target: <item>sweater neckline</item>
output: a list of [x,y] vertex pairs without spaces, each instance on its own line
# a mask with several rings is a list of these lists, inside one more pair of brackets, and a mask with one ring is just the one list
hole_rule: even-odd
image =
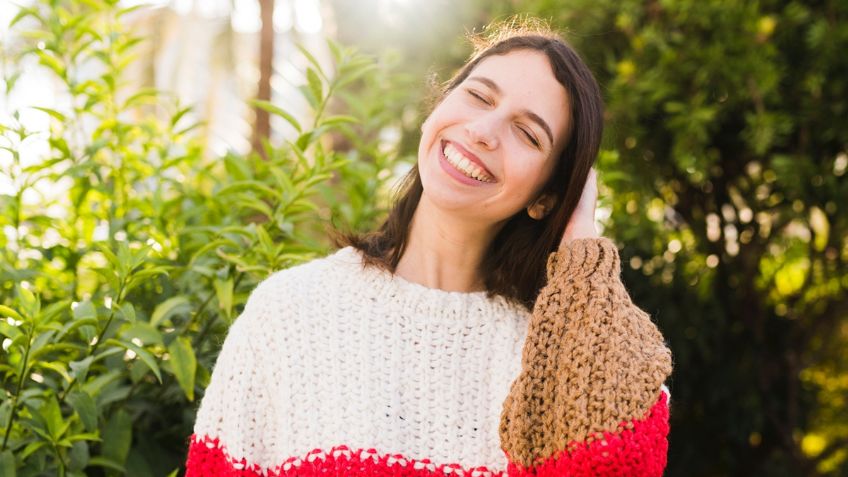
[[466,292],[445,290],[437,288],[433,288],[407,280],[400,276],[374,266],[363,266],[362,252],[352,246],[348,246],[338,250],[331,256],[356,267],[360,272],[383,281],[400,293],[406,295],[416,295],[425,300],[452,301],[461,301],[479,304],[496,302],[508,306],[512,305],[506,298],[500,295],[495,295],[489,299],[487,291]]

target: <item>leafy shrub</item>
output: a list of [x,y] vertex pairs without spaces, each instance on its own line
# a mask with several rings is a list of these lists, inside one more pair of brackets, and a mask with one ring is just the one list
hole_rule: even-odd
[[509,7],[553,20],[583,54],[604,87],[608,125],[606,147],[599,159],[601,198],[610,208],[605,233],[622,243],[623,274],[634,301],[651,313],[670,342],[676,369],[670,381],[672,402],[668,476],[848,476],[848,355],[844,351],[848,338],[848,213],[848,54],[848,3],[842,1],[802,2],[587,0],[527,0]]
[[[19,11],[10,28],[26,42],[6,48],[16,51],[6,64],[22,64],[33,59],[62,86],[67,99],[59,109],[38,108],[52,118],[49,132],[26,131],[18,119],[0,126],[3,173],[16,187],[13,194],[0,197],[0,339],[3,343],[0,359],[0,472],[3,476],[70,475],[174,475],[182,463],[200,392],[205,386],[227,328],[238,314],[252,288],[270,273],[327,252],[326,223],[357,229],[371,227],[382,212],[375,200],[385,194],[395,156],[393,145],[380,142],[380,131],[399,127],[397,105],[406,105],[404,77],[390,73],[391,65],[330,42],[336,73],[329,74],[304,50],[311,63],[302,92],[316,112],[314,122],[305,126],[274,104],[258,104],[292,124],[299,136],[276,146],[266,142],[266,155],[229,153],[216,158],[194,137],[190,111],[156,91],[132,89],[123,76],[141,39],[130,34],[121,22],[130,11],[111,1],[40,2]],[[39,144],[45,151],[34,165],[25,165],[21,151],[28,144]],[[56,199],[24,200],[40,191],[67,187],[67,193]],[[17,76],[12,66],[4,80],[6,95],[13,90]]]

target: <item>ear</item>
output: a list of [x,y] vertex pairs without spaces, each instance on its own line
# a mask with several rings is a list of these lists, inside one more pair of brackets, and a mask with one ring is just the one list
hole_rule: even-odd
[[539,220],[543,219],[553,208],[556,203],[556,196],[552,194],[543,194],[529,205],[527,208],[528,215],[532,218]]

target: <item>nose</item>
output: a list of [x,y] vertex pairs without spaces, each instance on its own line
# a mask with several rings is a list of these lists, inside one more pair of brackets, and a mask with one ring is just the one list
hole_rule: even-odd
[[498,147],[497,126],[496,117],[485,115],[467,122],[464,127],[469,142],[490,150]]

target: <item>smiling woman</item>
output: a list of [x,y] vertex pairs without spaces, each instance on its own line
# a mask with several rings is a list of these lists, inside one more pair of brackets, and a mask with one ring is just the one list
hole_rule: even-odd
[[189,476],[226,475],[436,475],[661,476],[666,462],[669,392],[662,386],[671,371],[671,355],[651,318],[632,303],[621,281],[619,255],[614,244],[594,231],[594,213],[597,190],[593,166],[602,134],[602,107],[598,85],[577,53],[550,31],[512,29],[482,46],[450,82],[422,126],[417,165],[406,178],[400,196],[380,229],[366,235],[337,234],[339,250],[331,255],[272,275],[257,287],[228,335],[199,410],[187,466]]

